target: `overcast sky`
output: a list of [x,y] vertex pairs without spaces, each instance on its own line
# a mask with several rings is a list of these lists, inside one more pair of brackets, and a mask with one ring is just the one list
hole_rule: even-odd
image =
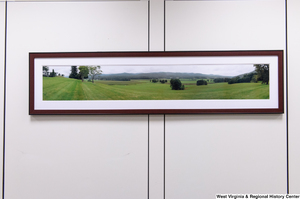
[[[242,74],[251,72],[255,69],[253,65],[246,65],[154,65],[132,66],[101,66],[102,74],[129,73],[138,73],[161,72],[174,72],[191,73],[195,73],[210,74],[228,76],[236,76]],[[64,75],[68,77],[71,72],[71,66],[49,66],[49,72],[52,72],[52,68],[54,71]]]

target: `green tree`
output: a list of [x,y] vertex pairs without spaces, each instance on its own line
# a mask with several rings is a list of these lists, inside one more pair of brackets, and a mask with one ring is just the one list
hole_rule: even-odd
[[252,76],[251,82],[253,83],[257,83],[257,75],[256,74]]
[[56,73],[53,68],[52,71],[49,76],[50,77],[55,77],[56,75]]
[[69,78],[73,78],[78,79],[78,71],[77,66],[71,66],[71,72],[69,76]]
[[207,81],[203,80],[198,80],[196,83],[197,86],[202,85],[207,85]]
[[43,66],[43,76],[44,76],[48,77],[49,75],[48,76],[49,67],[47,66]]
[[86,66],[79,66],[79,75],[83,83],[85,77],[88,76],[89,72],[89,68]]
[[95,76],[98,75],[102,74],[101,66],[97,65],[93,66],[88,66],[89,72],[90,77],[91,75],[92,83],[94,83]]
[[179,79],[171,79],[170,82],[170,86],[172,89],[173,90],[183,90],[186,88],[184,86]]
[[267,84],[268,86],[269,82],[269,64],[254,64],[255,70],[257,74],[257,80],[262,81],[262,84]]
[[233,78],[228,81],[228,84],[240,83],[241,81],[240,82],[240,78],[241,77],[237,76]]

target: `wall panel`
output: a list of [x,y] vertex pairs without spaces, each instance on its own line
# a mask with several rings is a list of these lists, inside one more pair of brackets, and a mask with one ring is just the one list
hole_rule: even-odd
[[148,117],[143,115],[137,116],[28,116],[28,52],[112,51],[142,51],[148,49],[147,2],[84,2],[66,3],[8,2],[7,80],[6,144],[5,173],[5,199],[22,198],[34,199],[73,198],[134,198],[139,199],[147,197],[148,135]]
[[300,111],[299,102],[300,99],[298,77],[298,72],[300,72],[299,61],[300,61],[299,56],[300,51],[299,49],[300,41],[299,37],[300,31],[300,24],[299,16],[300,6],[300,2],[296,0],[289,0],[288,3],[288,52],[288,92],[289,114],[289,122],[288,120],[289,128],[289,162],[290,168],[289,172],[290,180],[290,193],[300,193],[299,180],[300,182],[300,161],[299,154],[300,148],[299,143],[300,139],[298,122],[299,124],[299,115],[298,111]]
[[[214,198],[216,193],[286,193],[287,189],[286,144],[286,114],[272,115],[225,115],[166,115],[165,156],[165,180],[166,186],[165,191],[166,199],[195,198]],[[274,1],[166,1],[166,50],[255,50],[285,50],[285,1],[281,0]]]
[[[161,114],[157,115],[149,115],[149,199],[164,199],[164,116]],[[164,51],[164,0],[150,0],[149,3],[149,51]]]
[[284,1],[280,0],[270,1],[266,0],[260,1],[226,1],[166,1],[166,50],[244,50],[262,50],[281,49],[285,44],[283,39],[285,35]]
[[286,159],[284,119],[284,115],[255,115],[247,116],[243,115],[193,116],[184,116],[166,115],[166,153],[165,151],[166,165],[166,198],[178,199],[183,197],[190,198],[214,198],[216,193],[286,193]]
[[164,49],[164,0],[153,0],[149,1],[149,27],[149,50],[152,51],[163,51]]

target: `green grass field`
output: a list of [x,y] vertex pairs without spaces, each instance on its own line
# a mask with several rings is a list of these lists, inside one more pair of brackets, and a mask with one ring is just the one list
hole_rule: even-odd
[[95,81],[95,83],[62,77],[43,77],[43,100],[167,100],[200,99],[269,99],[269,85],[258,83],[240,83],[236,84],[220,83],[213,83],[206,85],[196,86],[196,81],[186,80],[182,80],[182,82],[185,86],[185,90],[171,90],[169,83],[162,84],[161,82],[152,83],[148,80],[115,81],[107,81],[105,80]]

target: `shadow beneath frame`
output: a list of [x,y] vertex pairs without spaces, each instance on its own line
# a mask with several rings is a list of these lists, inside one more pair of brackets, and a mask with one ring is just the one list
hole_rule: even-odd
[[185,114],[179,115],[171,114],[167,114],[166,117],[166,119],[174,121],[190,121],[209,120],[234,120],[238,121],[245,120],[260,120],[258,121],[265,120],[276,120],[280,121],[286,118],[285,114]]
[[[285,114],[165,114],[166,119],[174,121],[188,121],[211,120],[234,120],[238,121],[245,120],[276,120],[280,121],[286,118]],[[130,115],[30,115],[30,122],[39,122],[43,121],[44,122],[49,121],[53,122],[58,121],[129,121],[127,122],[137,121],[135,122],[148,120],[148,114],[134,114]],[[165,115],[163,114],[149,114],[152,115]]]
[[148,115],[31,115],[30,117],[30,121],[33,122],[50,122],[69,121],[107,121],[111,122],[115,121],[116,122],[120,121],[124,122],[128,121],[129,122],[134,122],[132,121],[139,122],[148,121]]

